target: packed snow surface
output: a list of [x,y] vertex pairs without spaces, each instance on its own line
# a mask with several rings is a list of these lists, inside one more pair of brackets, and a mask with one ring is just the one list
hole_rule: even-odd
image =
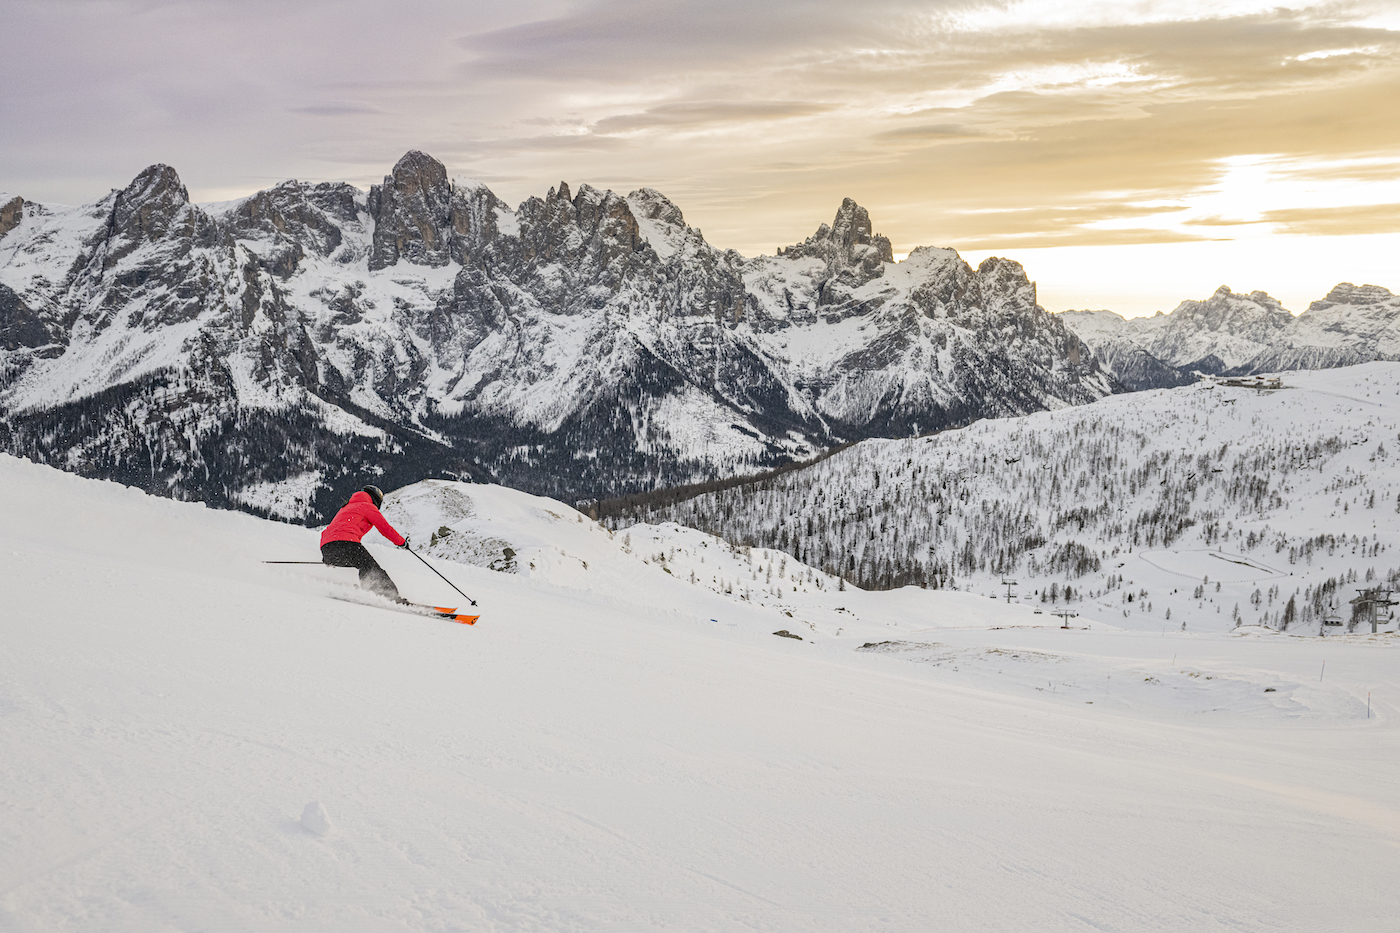
[[[354,593],[352,571],[261,562],[316,559],[316,531],[172,501],[0,456],[0,509],[6,517],[0,686],[0,930],[906,930],[1391,930],[1400,900],[1400,761],[1395,636],[1292,637],[1248,626],[1231,634],[1125,631],[1082,615],[1072,624],[970,593],[840,590],[790,560],[767,581],[767,555],[666,525],[612,534],[558,504],[485,486],[465,496],[451,484],[413,486],[392,496],[404,524],[519,543],[516,561],[550,557],[531,572],[504,573],[435,558],[432,565],[480,603],[475,627],[327,598]],[[371,548],[410,598],[433,603],[461,599],[411,554],[372,543]],[[728,585],[690,583],[702,567]]]

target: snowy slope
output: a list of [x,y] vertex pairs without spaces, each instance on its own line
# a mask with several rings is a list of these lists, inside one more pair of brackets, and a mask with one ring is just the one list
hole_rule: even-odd
[[496,485],[427,480],[387,494],[384,515],[424,553],[451,561],[522,576],[551,586],[621,594],[634,605],[671,607],[722,596],[727,598],[709,602],[723,616],[732,604],[761,606],[775,611],[764,616],[809,638],[818,637],[857,647],[868,638],[886,638],[890,624],[916,630],[959,625],[968,606],[977,619],[1013,626],[1060,624],[1032,608],[985,606],[981,600],[956,594],[940,594],[913,587],[895,593],[863,591],[776,550],[735,545],[713,535],[672,523],[632,525],[616,534],[559,502]]
[[[1157,930],[1390,929],[1399,899],[1390,880],[1400,868],[1396,725],[1400,708],[1391,640],[1234,637],[1010,627],[1030,611],[963,594],[919,593],[960,625],[931,633],[872,617],[864,641],[773,638],[775,611],[716,596],[655,571],[624,588],[576,586],[440,562],[437,566],[481,600],[484,618],[474,628],[326,599],[329,570],[261,565],[260,560],[314,557],[314,531],[166,500],[0,456],[0,507],[6,516],[0,695],[0,789],[7,845],[0,847],[0,928],[20,931],[199,929],[583,931],[666,927],[689,930]],[[401,552],[375,547],[409,594],[434,599],[434,578]],[[646,606],[665,592],[663,580],[692,593],[665,611]],[[1266,870],[1283,853],[1306,853],[1306,873]]]
[[887,587],[913,583],[1001,594],[1000,579],[1016,577],[1020,601],[1055,609],[1067,584],[1072,592],[1070,608],[1130,627],[1220,631],[1243,625],[1283,626],[1290,598],[1294,601],[1293,629],[1318,634],[1327,615],[1351,621],[1349,601],[1362,588],[1400,580],[1400,364],[1374,363],[1351,368],[1287,374],[1284,390],[1262,392],[1207,384],[1115,397],[1073,410],[991,421],[921,439],[864,442],[816,464],[765,482],[698,497],[654,512],[640,511],[612,520],[618,528],[636,520],[673,521],[719,534],[729,540],[773,547],[865,586]]

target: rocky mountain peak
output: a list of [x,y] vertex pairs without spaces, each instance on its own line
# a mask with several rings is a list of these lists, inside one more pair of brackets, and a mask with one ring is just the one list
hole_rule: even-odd
[[419,150],[411,150],[401,157],[383,183],[372,187],[368,201],[368,210],[374,222],[374,229],[369,268],[375,270],[396,264],[401,258],[416,265],[445,266],[451,259],[452,189],[444,164]]
[[[1358,286],[1348,282],[1343,282],[1335,286],[1324,299],[1313,302],[1309,307],[1309,311],[1318,311],[1340,304],[1356,306],[1364,306],[1384,303],[1398,297],[1387,288],[1370,284]],[[0,215],[0,232],[3,232],[3,217]]]
[[1285,314],[1289,313],[1283,306],[1281,302],[1262,290],[1254,290],[1248,296],[1249,300],[1262,307],[1278,313]]
[[167,234],[183,212],[189,207],[189,194],[174,168],[164,164],[156,164],[145,169],[117,196],[113,211],[111,224],[115,233],[134,242],[158,240]]
[[978,265],[977,272],[986,280],[994,281],[1009,288],[1022,288],[1034,285],[1029,279],[1022,264],[1016,261],[1002,257],[991,256],[985,259]]
[[892,248],[888,239],[873,233],[873,227],[867,210],[850,198],[844,198],[828,235],[838,243],[846,254],[854,255],[858,247],[874,247],[883,262],[893,262]]
[[174,169],[168,165],[156,164],[145,169],[124,189],[103,201],[111,204],[105,227],[91,243],[97,263],[92,269],[100,277],[138,249],[148,244],[155,244],[159,248],[147,258],[153,267],[177,261],[196,246],[208,246],[218,235],[218,228],[210,217],[190,203],[188,192]]
[[124,197],[133,201],[143,201],[168,198],[183,203],[189,203],[188,193],[175,169],[167,164],[159,163],[149,166],[137,175],[123,192]]
[[345,183],[310,184],[297,181],[286,181],[246,199],[228,215],[231,228],[237,238],[272,240],[275,245],[263,259],[264,266],[285,279],[294,273],[305,252],[328,258],[343,243],[342,228],[358,220],[357,189]]
[[657,221],[671,227],[684,228],[686,224],[681,209],[660,192],[651,188],[642,188],[630,193],[627,199],[635,214],[644,219]]
[[[1073,366],[1077,344],[1034,304],[1034,289],[1018,264],[997,260],[977,273],[951,250],[916,250],[899,275],[886,275],[891,246],[852,199],[789,257],[745,257],[710,246],[670,200],[647,188],[629,195],[567,182],[512,209],[482,185],[454,184],[440,161],[409,151],[367,196],[346,185],[285,182],[224,207],[192,206],[174,171],[157,165],[89,209],[24,221],[6,235],[0,262],[0,371],[11,381],[0,399],[0,427],[11,450],[61,457],[69,467],[221,504],[274,502],[285,516],[322,518],[367,471],[392,484],[433,471],[495,472],[499,479],[568,498],[634,490],[779,463],[846,439],[916,434],[979,417],[1087,402],[1114,389],[1094,364]],[[94,408],[128,415],[96,419]],[[831,327],[859,315],[860,327]],[[61,245],[82,243],[77,259]]]
[[1220,285],[1210,298],[1202,302],[1188,302],[1195,306],[1201,306],[1213,303],[1219,304],[1251,302],[1267,309],[1283,310],[1281,303],[1266,292],[1261,290],[1255,290],[1247,294],[1236,293],[1227,285]]
[[892,246],[887,238],[872,232],[873,228],[868,212],[852,199],[845,197],[831,225],[821,224],[816,232],[804,242],[778,251],[778,255],[791,258],[812,257],[822,259],[827,265],[829,278],[848,287],[856,287],[884,274],[883,263],[893,262]]
[[1252,326],[1275,330],[1285,326],[1292,316],[1279,301],[1263,291],[1257,290],[1247,295],[1233,292],[1228,286],[1222,285],[1209,298],[1202,301],[1192,300],[1182,301],[1170,315],[1176,326],[1206,327],[1212,329]]
[[[584,183],[574,191],[562,180],[556,189],[552,187],[544,199],[533,197],[524,202],[515,214],[519,227],[519,244],[507,251],[532,274],[545,273],[539,284],[549,293],[548,303],[554,307],[591,307],[617,293],[626,279],[636,271],[644,241],[628,200],[610,190],[602,191]],[[549,268],[560,263],[563,268]]]
[[1340,283],[1323,300],[1312,302],[1307,312],[1296,317],[1263,290],[1239,295],[1224,285],[1203,301],[1184,301],[1171,314],[1129,320],[1103,315],[1093,318],[1069,315],[1065,317],[1125,385],[1136,388],[1179,384],[1178,379],[1197,371],[1232,375],[1348,365],[1395,356],[1391,335],[1400,319],[1400,299],[1384,288]]
[[16,196],[0,204],[0,238],[17,226],[23,218],[24,201],[21,197]]

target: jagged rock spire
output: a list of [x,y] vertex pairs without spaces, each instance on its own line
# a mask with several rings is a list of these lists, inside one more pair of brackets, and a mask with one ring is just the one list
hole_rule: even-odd
[[867,210],[850,198],[844,198],[831,227],[830,237],[839,244],[846,255],[854,255],[858,246],[873,247],[883,262],[893,262],[892,248],[889,240],[885,237],[873,233],[873,227]]
[[852,199],[845,198],[837,212],[832,225],[821,224],[815,234],[802,243],[778,251],[779,255],[797,258],[809,256],[825,260],[831,278],[853,286],[883,275],[883,263],[893,262],[892,245],[886,237],[873,233],[873,226],[867,210]]
[[368,208],[375,225],[369,264],[372,270],[394,265],[401,258],[420,265],[445,266],[450,260],[450,232],[452,225],[452,193],[445,166],[431,155],[412,149],[399,160],[381,185],[374,186],[369,194]]

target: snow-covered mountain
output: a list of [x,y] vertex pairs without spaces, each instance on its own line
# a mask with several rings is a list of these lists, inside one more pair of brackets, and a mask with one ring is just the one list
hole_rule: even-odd
[[1400,360],[1400,298],[1381,286],[1342,283],[1296,318],[1262,290],[1239,296],[1224,285],[1205,301],[1183,301],[1172,313],[1128,320],[1110,311],[1067,311],[1059,316],[1091,347],[1097,360],[1127,388],[1136,390],[1188,384],[1194,372],[1239,375],[1346,366],[1379,359]]
[[1247,364],[1247,371],[1252,373],[1345,366],[1376,360],[1400,360],[1400,297],[1381,286],[1343,283],[1333,288],[1325,298],[1314,302],[1292,322],[1281,338]]
[[899,264],[863,209],[849,200],[804,243],[753,260],[709,245],[666,197],[648,188],[627,194],[561,185],[512,209],[481,184],[451,179],[440,161],[411,151],[367,194],[345,184],[287,182],[237,202],[195,206],[172,168],[157,164],[95,205],[61,209],[9,198],[0,211],[0,441],[11,451],[84,474],[115,477],[172,495],[261,509],[289,518],[315,517],[369,473],[393,487],[425,475],[492,475],[511,485],[573,499],[642,489],[788,460],[846,439],[917,434],[952,424],[1088,402],[1116,388],[1072,332],[1036,304],[1035,286],[1016,262],[991,258],[974,270],[952,250],[920,248]]
[[1154,355],[1145,346],[1156,331],[1160,330],[1162,317],[1126,319],[1109,310],[1087,311],[1070,310],[1058,315],[1091,349],[1097,362],[1126,388],[1133,391],[1187,385],[1198,379],[1189,369],[1170,365]]
[[865,441],[801,470],[653,509],[641,504],[607,517],[617,531],[636,521],[678,522],[738,543],[773,548],[865,587],[887,588],[916,584],[997,595],[1003,578],[1019,581],[1018,597],[1050,610],[1062,605],[1133,627],[1188,626],[1195,632],[1255,624],[1317,634],[1329,613],[1351,622],[1350,600],[1364,587],[1400,582],[1400,363],[1385,363],[1290,374],[1281,390],[1260,391],[1207,384],[1121,395],[1069,410],[985,422],[921,439]]

